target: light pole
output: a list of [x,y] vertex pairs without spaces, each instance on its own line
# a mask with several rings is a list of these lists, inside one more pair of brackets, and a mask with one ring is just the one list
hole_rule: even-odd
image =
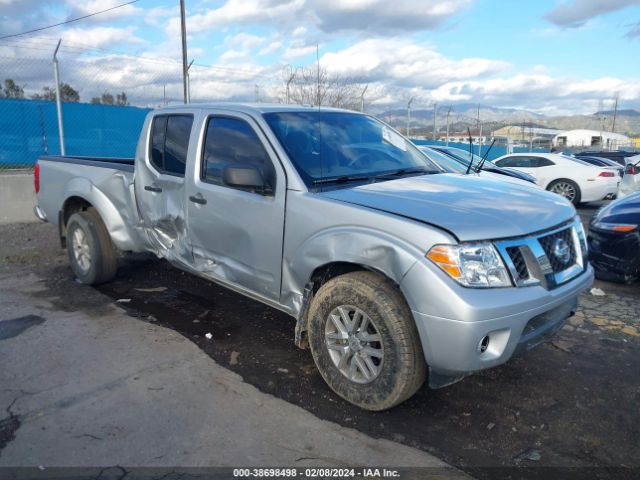
[[59,67],[58,63],[57,54],[59,48],[61,44],[61,39],[60,39],[55,49],[53,57],[54,77],[55,83],[57,115],[58,124],[59,132],[60,152],[63,157],[66,154],[64,140],[64,133],[62,112],[61,97],[59,75]]
[[187,54],[186,29],[185,8],[184,0],[180,0],[181,31],[182,51],[183,84],[183,99],[185,104],[188,103],[188,82],[187,75],[188,77]]
[[406,130],[407,138],[411,137],[410,136],[410,132],[411,112],[411,105],[414,100],[414,97],[411,97],[407,104],[407,125]]
[[364,112],[364,96],[367,90],[368,86],[368,83],[364,88],[362,92],[361,93],[361,112]]
[[433,111],[433,139],[435,142],[436,138],[436,128],[437,110],[437,106],[438,104],[434,102]]
[[189,71],[194,61],[194,59],[193,58],[189,64],[188,64],[186,72],[187,95],[187,99],[186,103],[190,103],[191,99],[190,98],[190,78]]
[[446,120],[446,146],[450,145],[449,144],[449,121],[451,110],[452,110],[452,106],[450,106],[447,113]]

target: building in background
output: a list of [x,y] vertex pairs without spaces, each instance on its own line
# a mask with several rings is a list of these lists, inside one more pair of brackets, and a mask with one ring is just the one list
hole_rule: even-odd
[[634,147],[634,142],[627,136],[620,134],[603,131],[580,129],[561,132],[553,138],[553,146],[559,149],[564,149],[568,148],[573,149],[590,149],[617,150],[625,148]]
[[502,139],[502,143],[517,146],[523,146],[537,148],[550,148],[552,140],[562,132],[557,129],[553,129],[542,126],[530,124],[516,124],[505,126],[493,131],[493,137],[499,140]]

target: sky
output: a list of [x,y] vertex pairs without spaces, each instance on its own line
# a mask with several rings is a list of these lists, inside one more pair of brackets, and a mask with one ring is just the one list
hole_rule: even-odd
[[[611,108],[616,95],[621,108],[640,108],[640,0],[186,0],[188,57],[195,61],[189,72],[192,100],[275,101],[282,98],[286,76],[302,68],[315,68],[317,47],[321,67],[331,75],[357,83],[365,92],[366,109],[373,111],[404,107],[411,97],[414,109],[461,103],[478,103],[489,106],[522,109],[549,115],[589,113]],[[132,103],[150,105],[182,100],[179,0],[141,0],[136,3],[60,27],[0,40],[0,77],[13,79],[32,93],[52,84],[51,57],[58,38],[63,38],[59,55],[61,79],[80,91],[82,102],[101,92],[126,91]],[[68,20],[121,4],[127,0],[0,0],[0,37]]]

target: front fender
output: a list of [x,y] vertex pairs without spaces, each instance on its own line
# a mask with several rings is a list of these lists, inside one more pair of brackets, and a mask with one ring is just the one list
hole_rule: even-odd
[[338,227],[321,231],[304,241],[289,258],[285,258],[283,269],[283,282],[281,303],[291,310],[296,317],[301,310],[304,287],[310,280],[314,270],[332,263],[341,262],[355,264],[380,272],[399,285],[404,276],[424,252],[420,252],[416,247],[396,237],[377,230],[360,227]]
[[90,203],[98,212],[108,231],[115,246],[121,250],[128,251],[141,251],[141,242],[137,233],[132,226],[135,221],[131,212],[131,206],[128,201],[132,198],[128,183],[124,176],[120,177],[114,175],[108,181],[109,192],[116,199],[117,205],[99,188],[84,177],[76,177],[70,180],[65,187],[64,192],[65,203],[70,197],[80,197]]

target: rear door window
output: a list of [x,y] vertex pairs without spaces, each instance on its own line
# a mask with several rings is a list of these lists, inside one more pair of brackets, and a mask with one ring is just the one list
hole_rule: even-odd
[[186,165],[188,147],[193,120],[193,115],[177,114],[175,115],[164,115],[156,116],[153,120],[151,131],[150,160],[153,166],[161,173],[184,177]]

